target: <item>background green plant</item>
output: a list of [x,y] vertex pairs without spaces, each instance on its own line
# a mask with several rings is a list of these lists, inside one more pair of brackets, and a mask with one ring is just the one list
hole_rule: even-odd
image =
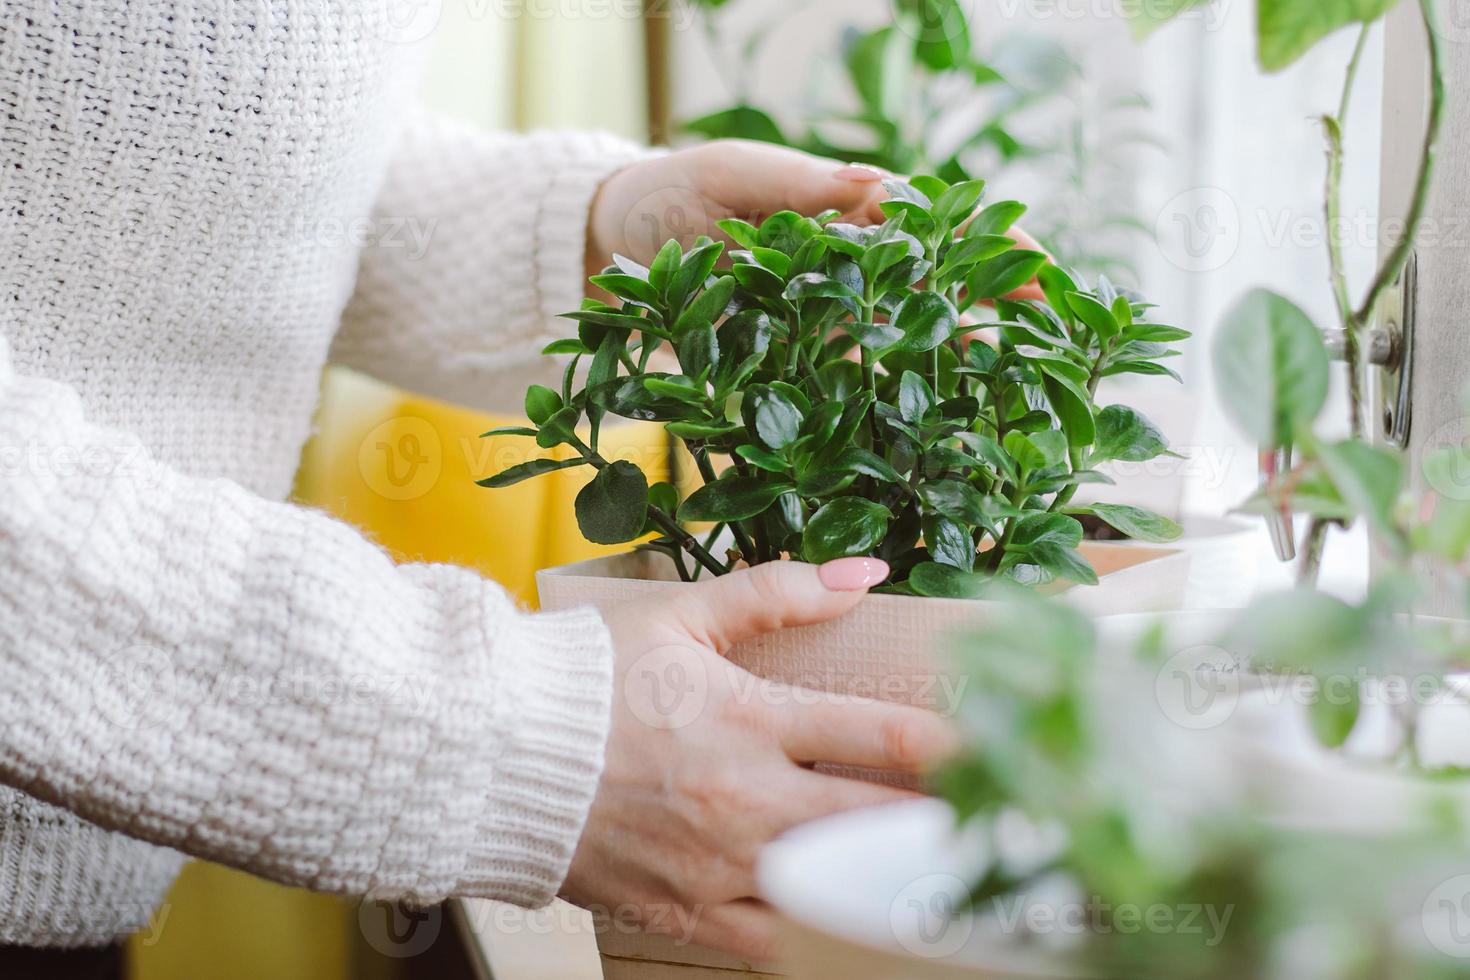
[[[1287,828],[1270,820],[1269,799],[1181,809],[1192,767],[1168,767],[1169,749],[1184,733],[1165,725],[1143,744],[1128,744],[1118,719],[1154,713],[1154,675],[1146,669],[1125,680],[1116,660],[1099,660],[1090,625],[1070,609],[1022,605],[964,642],[962,663],[975,680],[961,714],[971,734],[971,749],[941,780],[962,821],[989,827],[1015,813],[1056,833],[1053,853],[1020,869],[997,863],[973,886],[977,910],[997,897],[1022,895],[1059,878],[1099,905],[1211,905],[1235,910],[1226,941],[1215,948],[1181,931],[1094,932],[1073,954],[1109,976],[1280,977],[1300,975],[1302,936],[1311,936],[1312,976],[1335,980],[1464,976],[1463,964],[1435,953],[1404,924],[1424,914],[1425,883],[1439,882],[1466,854],[1467,830],[1453,805],[1425,812],[1421,828],[1363,838],[1297,822]],[[1330,681],[1444,676],[1470,660],[1464,628],[1412,616],[1412,603],[1436,579],[1458,584],[1470,611],[1470,503],[1457,494],[1407,497],[1403,454],[1365,441],[1357,385],[1350,405],[1353,436],[1332,440],[1318,434],[1331,371],[1322,332],[1300,308],[1278,294],[1256,289],[1231,310],[1216,339],[1214,365],[1226,412],[1265,447],[1295,446],[1298,459],[1244,506],[1251,513],[1312,515],[1311,543],[1298,589],[1261,598],[1244,610],[1218,646],[1241,653],[1246,669],[1308,678],[1320,693]],[[1361,25],[1338,113],[1324,118],[1329,148],[1325,210],[1332,221],[1340,211],[1342,129],[1369,26],[1393,6],[1392,0],[1259,0],[1259,60],[1268,71],[1285,67],[1338,27]],[[1379,297],[1400,273],[1422,222],[1444,102],[1433,1],[1417,0],[1430,43],[1430,117],[1405,237],[1385,255],[1361,304],[1353,304],[1334,243],[1332,287],[1349,344],[1349,371],[1357,375],[1356,344],[1373,318]],[[1350,602],[1311,589],[1327,525],[1363,520],[1385,568],[1362,601]],[[1378,764],[1460,795],[1465,791],[1466,770],[1426,768],[1417,754],[1420,700],[1394,709],[1395,735]],[[1359,724],[1362,690],[1352,697],[1313,699],[1306,708],[1313,733],[1327,749],[1342,748]],[[1430,487],[1458,487],[1470,463],[1465,447],[1455,445],[1423,460]],[[1158,664],[1165,653],[1157,634],[1139,650],[1140,665]],[[1224,770],[1209,773],[1200,788],[1220,789],[1229,779]],[[1172,14],[1199,3],[1180,0]]]
[[[982,45],[983,25],[974,25],[959,0],[896,0],[888,22],[870,30],[836,23],[833,38],[810,45],[838,52],[844,90],[835,106],[825,93],[784,104],[779,114],[759,105],[750,92],[759,53],[783,17],[740,38],[737,63],[723,66],[724,78],[736,97],[735,104],[682,123],[685,130],[706,138],[744,138],[790,146],[835,159],[870,164],[896,174],[933,173],[950,182],[963,182],[976,172],[999,173],[1012,164],[1027,163],[1044,178],[1044,192],[1031,213],[1028,230],[1066,263],[1092,274],[1137,278],[1126,238],[1153,232],[1132,208],[1130,185],[1140,149],[1160,145],[1139,120],[1149,103],[1139,94],[1100,93],[1065,47],[1042,34],[1017,32]],[[726,25],[729,0],[689,0],[701,13],[712,52],[731,48],[731,31]],[[783,126],[775,116],[796,117],[795,130]],[[814,72],[827,61],[815,57],[807,67]]]
[[[1110,481],[1095,468],[1108,460],[1146,461],[1169,451],[1157,428],[1128,406],[1095,404],[1100,380],[1126,374],[1174,376],[1164,362],[1189,332],[1147,320],[1149,305],[1100,279],[1088,289],[1038,252],[1021,249],[1006,233],[1026,208],[1008,200],[980,209],[983,181],[889,181],[884,224],[868,228],[780,211],[757,227],[736,219],[720,223],[738,249],[702,237],[687,252],[670,240],[648,268],[624,258],[590,282],[618,299],[616,305],[589,300],[573,314],[579,335],[551,344],[546,352],[571,356],[560,391],[533,386],[525,403],[532,425],[494,431],[533,437],[540,447],[572,446],[573,459],[528,461],[480,482],[502,487],[556,469],[587,465],[598,471],[576,500],[578,525],[589,540],[610,545],[656,534],[648,547],[668,554],[686,577],[789,557],[816,563],[859,554],[883,557],[893,570],[887,591],[943,597],[974,597],[996,576],[1038,585],[1058,578],[1093,584],[1097,575],[1077,550],[1083,538],[1082,516],[1095,517],[1131,538],[1171,541],[1181,530],[1163,517],[1128,505],[1072,503],[1079,484]],[[649,484],[634,463],[605,460],[597,450],[600,425],[606,415],[660,421],[691,453],[704,484],[683,500],[672,483]],[[982,303],[993,303],[992,342],[966,342]],[[1012,301],[1004,298],[1038,278],[1047,301]],[[701,543],[683,525],[709,521],[715,530]],[[716,555],[715,536],[727,529],[734,546]],[[663,371],[653,355],[662,347],[678,361]]]

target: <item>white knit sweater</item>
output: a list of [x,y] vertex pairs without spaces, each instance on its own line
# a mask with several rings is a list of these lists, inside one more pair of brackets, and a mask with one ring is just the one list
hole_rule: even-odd
[[418,52],[398,43],[374,0],[6,0],[0,7],[0,784],[0,877],[0,944],[71,946],[103,944],[144,924],[188,853],[312,889],[433,901],[454,894],[542,904],[562,882],[600,773],[611,686],[609,639],[593,612],[527,616],[497,587],[459,567],[394,565],[380,549],[324,515],[279,502],[288,492],[328,354],[385,379],[449,397],[472,394],[490,369],[535,350],[579,299],[586,215],[595,186],[642,151],[599,135],[486,136],[414,116],[409,104]]

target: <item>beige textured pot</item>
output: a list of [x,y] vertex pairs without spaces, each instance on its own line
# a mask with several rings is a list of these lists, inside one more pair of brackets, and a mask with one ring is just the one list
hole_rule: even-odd
[[[827,624],[786,630],[738,645],[729,654],[729,659],[760,677],[812,689],[898,701],[948,711],[960,690],[957,679],[937,663],[933,647],[944,634],[964,626],[981,624],[994,606],[990,602],[870,595],[844,617]],[[1067,588],[1062,599],[1094,615],[1163,611],[1181,607],[1187,582],[1188,556],[1173,548],[1086,542],[1081,549],[1100,574],[1099,586]],[[654,552],[635,552],[542,571],[537,579],[543,609],[552,610],[588,605],[606,609],[667,590],[684,588],[670,562]],[[730,980],[733,971],[754,976],[771,969],[706,949],[676,943],[668,937],[607,933],[600,937],[605,980]]]

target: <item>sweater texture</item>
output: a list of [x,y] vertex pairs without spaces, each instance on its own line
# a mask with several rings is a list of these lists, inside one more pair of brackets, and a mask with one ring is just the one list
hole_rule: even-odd
[[365,0],[7,0],[0,16],[0,944],[69,947],[105,945],[143,926],[189,854],[296,886],[430,904],[454,894],[536,905],[550,900],[564,877],[600,775],[612,691],[610,639],[595,612],[527,615],[498,587],[465,568],[397,564],[360,534],[320,513],[284,503],[310,424],[322,368],[330,360],[436,396],[471,399],[493,373],[533,354],[580,299],[587,210],[599,182],[646,152],[609,136],[581,133],[491,135],[424,116],[412,107],[420,47],[401,43],[383,3]]

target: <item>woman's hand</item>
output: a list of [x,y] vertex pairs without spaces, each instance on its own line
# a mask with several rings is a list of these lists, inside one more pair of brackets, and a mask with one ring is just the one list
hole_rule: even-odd
[[944,719],[924,709],[804,691],[757,679],[721,657],[735,642],[766,632],[833,619],[847,611],[887,575],[887,566],[877,559],[851,558],[816,566],[781,560],[619,609],[607,617],[617,654],[617,684],[605,771],[563,891],[572,901],[616,910],[621,923],[632,916],[651,930],[760,959],[771,958],[773,914],[755,898],[754,864],[760,847],[796,824],[844,810],[903,799],[911,793],[813,772],[810,763],[825,762],[919,773],[940,761],[956,747],[955,737]]
[[[610,264],[614,252],[647,264],[667,239],[678,239],[687,249],[699,235],[723,239],[717,221],[737,217],[755,224],[776,211],[789,210],[812,216],[836,208],[844,221],[864,225],[885,221],[880,205],[888,196],[882,182],[888,175],[879,169],[836,162],[784,147],[743,140],[719,140],[680,150],[630,166],[609,178],[598,191],[588,220],[587,271],[592,276]],[[1016,228],[1011,233],[1021,247],[1041,250],[1032,238]],[[1040,298],[1040,292],[1029,287],[1017,294],[1018,298]]]

